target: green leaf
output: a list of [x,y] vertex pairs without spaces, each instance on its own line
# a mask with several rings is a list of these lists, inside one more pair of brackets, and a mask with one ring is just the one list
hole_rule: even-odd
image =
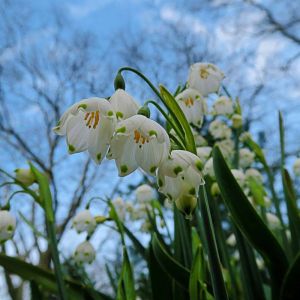
[[128,255],[126,248],[127,247],[123,247],[123,261],[121,275],[118,285],[117,300],[136,300],[136,296],[134,284],[134,279],[132,269]]
[[148,266],[150,275],[151,285],[152,295],[152,299],[159,300],[173,299],[172,292],[172,282],[171,278],[165,271],[158,262],[155,256],[153,250],[153,246],[152,248],[151,243],[148,250]]
[[[0,265],[4,268],[10,273],[15,274],[19,276],[25,280],[34,281],[38,285],[42,287],[43,289],[56,294],[58,290],[55,277],[53,273],[49,271],[25,262],[17,258],[11,257],[0,253]],[[100,293],[92,289],[83,286],[79,283],[73,280],[65,280],[67,292],[70,298],[76,300],[87,299],[108,300],[112,300],[110,297]]]
[[160,88],[160,92],[164,101],[164,103],[169,111],[172,117],[175,121],[179,128],[182,128],[185,138],[185,145],[187,150],[195,154],[196,154],[196,148],[193,134],[191,130],[191,128],[183,112],[174,97],[165,87],[161,85]]
[[268,267],[271,274],[273,285],[273,295],[277,293],[282,283],[283,277],[287,270],[288,264],[286,256],[283,250],[274,236],[257,213],[250,203],[232,174],[218,147],[214,147],[213,154],[214,168],[218,185],[219,185],[222,197],[230,212],[232,219],[236,225],[241,231],[252,245],[263,257]]
[[200,300],[204,299],[206,292],[207,294],[205,283],[204,285],[205,275],[205,265],[204,254],[201,245],[199,245],[194,257],[190,275],[189,288],[190,300]]
[[159,241],[156,235],[157,234],[154,234],[152,240],[152,248],[155,256],[162,269],[164,269],[166,273],[168,273],[170,277],[174,279],[179,285],[187,290],[188,289],[190,273],[188,269],[183,266],[167,253],[167,252]]
[[41,197],[43,207],[45,211],[47,220],[52,223],[54,222],[54,215],[52,205],[52,198],[48,180],[47,176],[36,169],[33,164],[29,163],[31,171],[32,171],[36,178],[36,179],[39,186],[40,199]]
[[254,178],[250,177],[248,180],[248,185],[251,193],[256,204],[260,205],[261,206],[265,206],[264,196],[266,196],[266,193],[264,187],[259,181]]
[[125,246],[124,230],[123,225],[121,221],[118,216],[117,212],[112,202],[110,201],[108,202],[110,209],[110,216],[115,222],[117,226],[117,228],[121,236],[122,245]]
[[292,243],[293,249],[295,254],[299,252],[300,250],[300,219],[297,206],[297,200],[296,196],[291,177],[286,169],[284,169],[283,172],[283,182],[286,201],[289,220],[289,224],[291,233]]
[[300,286],[299,282],[300,276],[300,251],[295,258],[288,271],[284,279],[284,281],[281,290],[281,294],[280,299],[283,300],[292,300],[299,299],[300,297]]

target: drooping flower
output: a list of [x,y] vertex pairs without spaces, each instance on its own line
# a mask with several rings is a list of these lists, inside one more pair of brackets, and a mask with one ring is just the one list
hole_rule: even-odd
[[80,244],[79,244],[74,253],[74,260],[79,264],[89,263],[90,265],[95,259],[96,255],[95,250],[91,243],[88,241],[86,241]]
[[242,117],[240,114],[236,114],[232,115],[231,119],[232,123],[232,127],[236,129],[241,128],[243,124]]
[[202,125],[204,115],[207,113],[207,107],[205,99],[202,96],[198,91],[194,89],[188,88],[176,96],[176,99],[180,107],[184,113],[189,123],[191,123],[199,127]]
[[239,159],[239,161],[241,168],[246,168],[248,167],[254,162],[255,154],[248,149],[247,148],[243,148],[239,150],[240,161]]
[[233,156],[234,152],[234,143],[232,139],[226,139],[219,141],[214,144],[219,147],[221,152],[225,159],[229,159]]
[[117,167],[119,171],[119,176],[125,176],[133,172],[140,166],[144,171],[153,175],[161,162],[167,158],[170,147],[170,140],[164,128],[156,122],[142,115],[136,115],[121,122],[117,125],[116,132],[112,139],[110,149],[107,157],[110,159],[115,159]]
[[234,233],[230,234],[228,238],[226,239],[226,243],[230,246],[234,247],[236,244],[236,238],[234,234],[232,234]]
[[295,176],[300,176],[300,158],[297,158],[294,163],[293,165],[293,169]]
[[30,169],[19,168],[15,170],[16,178],[19,181],[23,184],[27,186],[28,186],[32,185],[35,181],[36,180],[34,175]]
[[232,115],[234,111],[233,103],[231,99],[230,98],[225,96],[220,96],[213,105],[212,115],[224,115],[229,116],[227,115]]
[[111,96],[109,101],[111,104],[118,120],[123,120],[128,118],[137,114],[139,107],[139,106],[131,95],[130,95],[122,89],[117,89],[113,95]]
[[202,164],[199,157],[187,151],[181,150],[173,150],[170,155],[169,158],[164,161],[159,168],[157,173],[158,181],[159,191],[165,194],[171,201],[175,201],[177,208],[184,212],[187,217],[191,217],[192,214],[197,202],[197,193],[200,185],[205,183],[201,172]]
[[212,150],[212,148],[208,146],[204,146],[206,147],[197,147],[197,155],[200,159],[203,165],[207,160],[208,160],[211,154]]
[[217,139],[229,139],[231,136],[232,132],[231,130],[223,121],[219,120],[215,120],[211,122],[209,126],[209,131],[214,138]]
[[16,225],[16,220],[14,216],[12,216],[10,212],[5,210],[1,210],[0,213],[0,243],[12,238],[13,235],[15,231]]
[[232,174],[240,186],[243,187],[245,183],[245,175],[241,170],[235,169],[233,169],[231,170]]
[[89,233],[92,233],[95,229],[97,225],[96,221],[92,215],[91,214],[89,210],[84,210],[80,212],[73,218],[73,226],[78,233],[84,232],[85,231]]
[[154,198],[154,191],[152,187],[146,184],[142,184],[144,185],[139,186],[135,191],[136,198],[139,203],[146,203],[150,201]]
[[268,212],[266,214],[266,218],[269,225],[272,230],[277,229],[281,227],[281,223],[279,219],[275,214]]
[[67,139],[68,149],[70,154],[81,152],[88,150],[89,153],[94,161],[99,164],[102,161],[106,154],[116,125],[116,117],[111,104],[106,99],[100,98],[87,98],[89,99],[84,99],[73,105],[64,113],[57,125],[53,130],[59,135],[66,135]]
[[223,80],[224,76],[223,72],[218,69],[215,65],[208,63],[196,63],[191,66],[189,72],[188,82],[188,87],[198,90],[204,97],[211,93],[218,92],[222,80]]
[[261,183],[263,182],[263,178],[261,173],[257,170],[253,168],[250,168],[245,171],[246,180],[248,180],[252,178],[256,180],[257,182]]

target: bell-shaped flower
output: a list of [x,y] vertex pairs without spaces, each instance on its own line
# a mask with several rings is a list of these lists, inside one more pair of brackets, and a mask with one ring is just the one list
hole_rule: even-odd
[[3,211],[0,211],[0,243],[12,238],[13,235],[15,231],[16,225],[16,220],[14,216],[12,216],[10,212],[5,210],[1,210]]
[[263,182],[263,177],[261,173],[257,170],[253,168],[252,168],[245,170],[246,181],[248,181],[252,179],[254,179],[256,182],[261,183]]
[[75,230],[79,233],[86,231],[87,232],[90,234],[91,233],[94,231],[97,225],[95,218],[92,216],[89,210],[84,210],[80,212],[73,218],[73,226]]
[[144,184],[140,186],[135,190],[135,193],[137,202],[142,203],[147,203],[153,199],[154,199],[154,189],[150,186],[146,184]]
[[23,184],[27,186],[29,186],[33,184],[36,180],[36,179],[31,169],[30,169],[19,168],[15,170],[16,178],[19,181]]
[[293,169],[295,176],[300,176],[300,158],[297,158],[294,163],[293,165]]
[[234,111],[233,103],[231,99],[230,98],[225,96],[220,96],[213,105],[212,115],[232,115]]
[[211,122],[209,126],[209,131],[212,136],[216,139],[227,139],[231,137],[232,133],[231,129],[222,121],[220,120],[215,120]]
[[197,155],[200,159],[203,164],[208,160],[211,154],[212,150],[212,148],[208,146],[204,146],[206,147],[197,147]]
[[157,173],[159,190],[161,192],[167,196],[169,200],[174,201],[178,208],[180,209],[185,213],[187,217],[190,217],[195,207],[194,205],[198,190],[200,185],[204,184],[203,176],[201,171],[202,163],[198,156],[190,152],[182,150],[173,150],[170,155],[169,158],[164,161],[159,168]]
[[209,63],[196,63],[190,66],[189,75],[187,83],[189,88],[197,89],[204,97],[211,93],[218,92],[219,89],[224,76],[223,72],[214,65]]
[[67,139],[68,149],[70,154],[81,152],[88,150],[88,151],[92,158],[96,163],[100,163],[105,156],[109,147],[110,141],[115,129],[116,123],[116,117],[111,104],[106,99],[100,98],[88,98],[80,101],[71,106],[63,115],[58,124],[53,130],[59,135],[66,135]]
[[186,117],[189,123],[191,123],[196,126],[200,127],[202,124],[204,115],[207,113],[207,105],[205,100],[202,96],[197,90],[190,88],[188,88],[176,96],[176,99],[179,105]]
[[117,121],[126,119],[132,116],[136,115],[139,109],[139,105],[136,102],[132,96],[122,89],[117,89],[113,95],[111,96],[109,101],[111,104],[115,113],[116,113]]
[[239,159],[240,167],[242,168],[246,168],[248,167],[253,163],[255,158],[255,154],[248,149],[247,148],[243,148],[239,150],[240,161]]
[[74,260],[79,264],[89,263],[90,264],[95,260],[96,254],[95,250],[91,243],[88,241],[82,242],[84,243],[79,244],[75,251],[74,256]]
[[136,115],[118,123],[115,134],[112,139],[110,149],[107,157],[110,159],[115,159],[117,167],[119,171],[119,176],[125,176],[133,172],[140,166],[144,171],[153,175],[162,161],[166,159],[169,153],[170,145],[170,140],[164,128],[156,122],[142,115]]

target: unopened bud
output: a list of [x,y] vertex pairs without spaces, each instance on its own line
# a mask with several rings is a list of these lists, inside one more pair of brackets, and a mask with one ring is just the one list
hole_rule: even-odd
[[211,192],[212,196],[216,196],[220,194],[220,190],[218,184],[215,182],[214,182],[211,187]]
[[119,72],[116,76],[114,82],[114,86],[115,90],[120,89],[125,90],[125,81],[121,73]]
[[150,110],[148,106],[146,105],[143,106],[139,109],[137,114],[142,115],[148,118],[150,117]]
[[242,126],[242,116],[238,114],[234,114],[231,119],[232,121],[232,127],[236,129],[241,128]]
[[32,171],[30,169],[26,169],[20,168],[15,170],[16,178],[19,181],[23,184],[27,186],[28,186],[32,185],[35,181],[36,180],[34,175]]

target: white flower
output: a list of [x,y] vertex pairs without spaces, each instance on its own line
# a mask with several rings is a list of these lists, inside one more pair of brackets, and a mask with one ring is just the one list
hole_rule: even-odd
[[232,132],[230,128],[223,122],[219,120],[215,120],[211,122],[209,126],[209,131],[214,138],[217,139],[227,139],[231,137]]
[[278,217],[275,215],[271,213],[267,212],[266,215],[267,221],[271,229],[277,229],[281,227],[281,223]]
[[204,114],[208,113],[207,112],[207,107],[205,99],[202,96],[198,91],[194,89],[188,88],[176,96],[176,99],[180,107],[184,113],[189,123],[191,123],[195,125],[196,126],[201,126],[203,121]]
[[168,155],[170,146],[170,140],[164,128],[154,121],[142,115],[136,115],[119,123],[117,127],[116,132],[112,139],[110,150],[107,156],[110,159],[115,159],[119,172],[119,176],[124,176],[131,173],[140,167],[146,172],[154,175],[156,170],[162,161],[166,159]]
[[241,126],[242,128],[242,116],[239,114],[234,114],[231,118],[232,123],[232,127],[236,129],[240,128]]
[[0,243],[12,238],[13,235],[15,231],[16,225],[16,221],[15,217],[12,216],[9,211],[3,210],[1,211],[0,212]]
[[28,186],[32,185],[35,181],[35,177],[31,170],[30,169],[26,169],[20,168],[15,170],[16,178],[19,181],[23,184],[27,186]]
[[253,168],[250,168],[245,171],[246,180],[248,180],[252,178],[256,180],[257,182],[261,183],[263,182],[263,178],[261,173],[257,170]]
[[106,99],[100,98],[88,98],[90,99],[85,99],[71,106],[63,115],[58,124],[53,130],[59,135],[66,135],[69,152],[70,154],[81,152],[87,150],[96,163],[100,163],[106,155],[112,135],[113,135],[116,123],[116,117],[111,104]]
[[196,63],[191,66],[189,72],[189,77],[187,83],[189,88],[193,88],[197,90],[204,96],[206,96],[211,93],[218,92],[219,89],[224,76],[223,72],[218,69],[215,65],[208,63]]
[[226,140],[219,141],[216,143],[214,144],[217,145],[219,147],[221,152],[224,157],[224,158],[228,159],[232,157],[234,153],[234,142],[230,139],[224,139]]
[[258,257],[254,260],[256,260],[256,263],[259,270],[263,270],[265,266],[264,260],[262,258],[258,258]]
[[77,263],[81,264],[88,263],[90,264],[91,263],[95,260],[96,254],[94,248],[90,242],[86,241],[80,244],[79,244],[75,251],[74,255],[74,259]]
[[239,140],[242,142],[246,142],[247,140],[252,139],[252,136],[250,132],[246,131],[244,132],[240,135]]
[[206,145],[208,144],[204,137],[201,135],[197,133],[195,133],[193,132],[195,143],[197,147],[207,146]]
[[116,211],[120,220],[124,221],[126,216],[126,213],[127,209],[125,201],[120,197],[116,197],[113,201],[112,199],[112,204],[113,204]]
[[73,218],[73,226],[78,233],[84,232],[85,231],[89,233],[92,233],[95,229],[97,225],[96,221],[92,215],[91,214],[89,210],[84,210],[80,212]]
[[152,187],[146,184],[142,184],[144,185],[139,186],[135,191],[136,198],[139,203],[146,203],[150,201],[154,198],[154,191]]
[[294,163],[293,165],[293,169],[295,176],[300,176],[300,158],[297,158]]
[[206,161],[207,161],[211,154],[212,150],[212,148],[208,146],[204,147],[198,147],[197,150],[197,155],[200,159],[203,165]]
[[202,163],[198,157],[192,153],[182,150],[175,150],[171,152],[170,157],[163,162],[157,172],[159,191],[165,194],[170,200],[174,201],[178,208],[186,214],[186,216],[190,217],[195,207],[195,203],[197,203],[197,195],[199,187],[204,182],[201,170]]
[[231,235],[227,238],[226,243],[230,246],[234,247],[236,244],[236,238],[234,234],[232,233],[233,234],[229,234]]
[[208,159],[204,166],[203,173],[206,175],[210,176],[211,178],[215,178],[215,176],[213,164],[213,159],[212,157]]
[[139,105],[135,102],[134,98],[122,89],[117,89],[113,95],[111,96],[109,101],[111,104],[118,120],[123,120],[137,114],[139,107]]
[[220,96],[213,105],[212,115],[229,115],[233,114],[234,110],[233,104],[232,100],[228,97],[224,96]]
[[248,149],[247,148],[243,148],[239,150],[239,157],[240,155],[239,163],[241,168],[246,168],[248,167],[254,162],[255,154]]
[[245,183],[245,175],[241,170],[233,169],[231,170],[232,174],[240,186],[243,187]]

